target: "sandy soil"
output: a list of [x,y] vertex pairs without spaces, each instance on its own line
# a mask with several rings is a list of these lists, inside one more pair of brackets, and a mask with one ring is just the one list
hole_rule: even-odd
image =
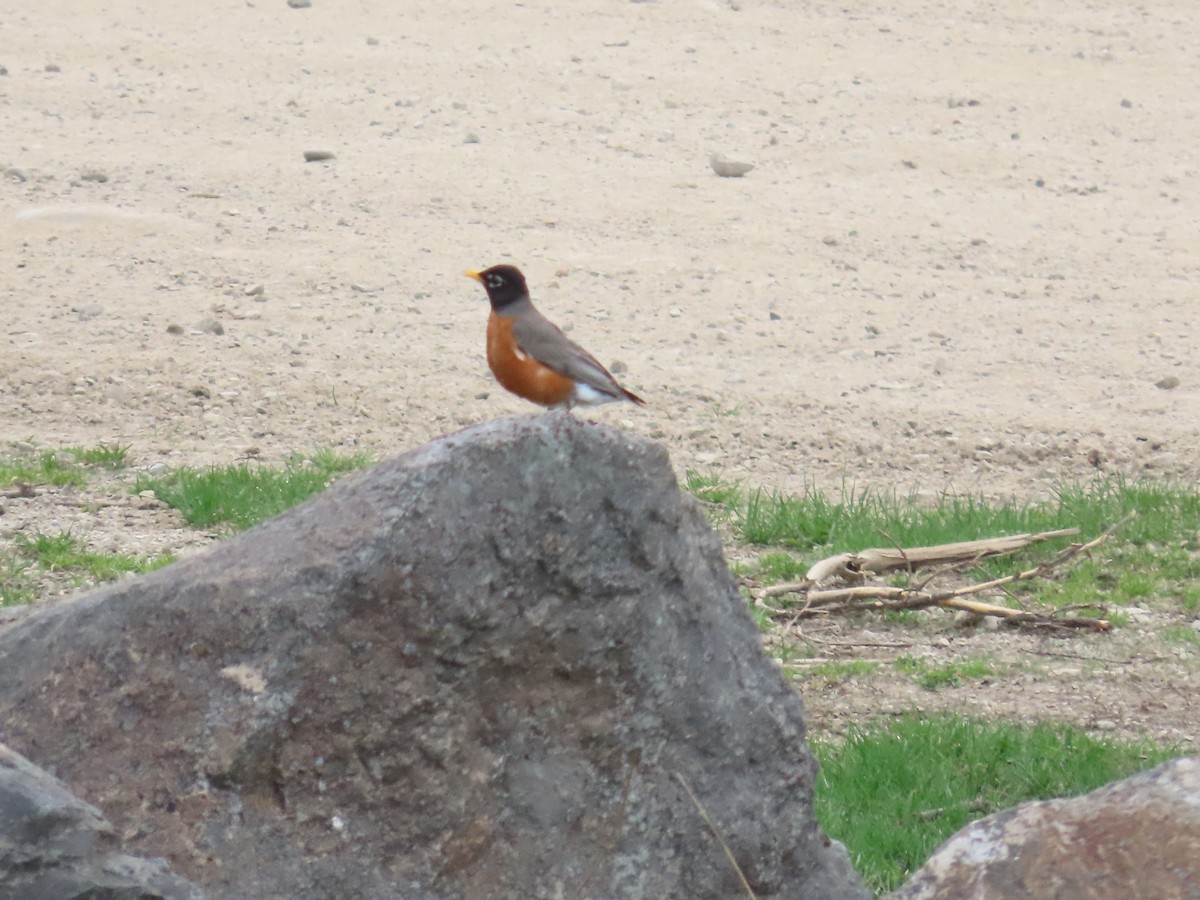
[[[1200,367],[1193,318],[1199,266],[1200,10],[1191,0],[1166,0],[1149,8],[1118,2],[704,2],[696,0],[419,4],[218,0],[209,3],[46,0],[4,12],[0,84],[0,442],[131,445],[138,464],[199,464],[336,446],[388,455],[467,424],[529,408],[493,385],[483,359],[485,296],[460,271],[508,260],[524,268],[540,306],[651,404],[598,409],[594,417],[664,441],[678,465],[783,490],[858,485],[1038,498],[1057,482],[1106,471],[1194,480],[1200,470]],[[122,510],[102,543],[180,543],[136,510]],[[718,179],[706,163],[712,150],[758,163],[744,179]],[[332,161],[304,162],[306,150],[333,151]],[[8,530],[31,521],[10,503]]]

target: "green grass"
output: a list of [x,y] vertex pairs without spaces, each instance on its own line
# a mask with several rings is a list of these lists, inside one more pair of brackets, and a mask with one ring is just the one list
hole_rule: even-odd
[[868,677],[874,674],[880,667],[878,663],[865,660],[835,660],[809,666],[794,666],[788,668],[788,674],[805,687],[834,685],[851,679]]
[[129,446],[116,444],[100,444],[94,447],[65,447],[59,450],[24,451],[0,459],[0,487],[6,487],[16,482],[32,485],[69,486],[83,487],[87,481],[89,467],[116,470],[124,468],[128,465]]
[[187,523],[200,528],[228,525],[239,530],[248,528],[287,509],[326,487],[337,475],[369,465],[370,459],[365,453],[345,455],[329,451],[321,451],[310,456],[293,456],[281,468],[255,463],[242,463],[205,469],[181,468],[159,476],[142,476],[136,480],[134,491],[152,490],[159,499],[182,512]]
[[[135,482],[134,491],[153,490],[160,499],[182,510],[188,523],[201,527],[228,524],[238,529],[246,528],[297,503],[328,485],[336,476],[369,463],[365,454],[343,455],[324,450],[307,457],[295,456],[280,467],[244,464],[200,470],[183,468],[159,477],[141,476]],[[32,602],[45,587],[45,577],[52,574],[65,575],[76,585],[92,584],[158,568],[172,561],[170,556],[145,557],[128,554],[90,552],[69,532],[16,535],[7,549],[0,549],[0,606]],[[102,444],[92,448],[69,447],[56,451],[28,452],[0,460],[0,487],[18,481],[32,485],[85,486],[90,468],[122,469],[129,465],[129,446]]]
[[764,554],[759,557],[755,570],[757,575],[769,583],[789,582],[802,579],[810,566],[809,562],[792,554],[775,552]]
[[1013,593],[1019,595],[1035,595],[1039,601],[1057,606],[1091,603],[1100,600],[1111,605],[1156,605],[1177,606],[1185,611],[1194,612],[1200,597],[1200,555],[1188,547],[1182,534],[1176,545],[1149,543],[1139,546],[1117,540],[1103,549],[1102,554],[1077,563],[1053,582],[1033,582],[1014,586]]
[[36,598],[37,587],[34,579],[39,570],[45,573],[67,573],[77,585],[111,581],[130,573],[142,573],[163,567],[174,560],[170,555],[146,557],[119,553],[100,553],[89,551],[68,531],[50,534],[38,531],[31,536],[17,534],[13,540],[14,550],[0,559],[0,606],[31,602]]
[[939,665],[932,665],[925,660],[906,654],[895,659],[894,665],[897,670],[913,677],[918,684],[927,690],[934,691],[948,687],[956,687],[968,682],[978,682],[996,675],[997,671],[992,664],[984,660],[961,660]]
[[[989,502],[982,498],[943,495],[929,502],[911,495],[845,489],[837,501],[812,487],[795,496],[761,490],[746,492],[712,475],[687,475],[687,488],[709,504],[710,511],[732,525],[735,535],[748,544],[782,549],[763,554],[750,574],[768,583],[798,579],[814,561],[829,555],[881,546],[922,546],[1012,534],[1078,527],[1084,540],[1091,539],[1133,512],[1114,538],[1089,558],[1077,561],[1054,580],[1040,579],[1012,586],[1011,593],[1057,607],[1100,602],[1114,606],[1151,603],[1195,613],[1200,607],[1200,493],[1194,486],[1108,478],[1059,488],[1050,499],[1039,503]],[[1026,549],[1014,558],[984,561],[980,567],[982,578],[1005,574],[1031,560],[1048,558],[1067,543],[1063,539]]]
[[94,447],[68,447],[63,450],[82,464],[116,470],[125,469],[129,463],[129,445],[107,444],[102,443]]
[[744,494],[738,486],[724,483],[717,476],[689,473],[684,482],[694,495],[733,512],[740,536],[749,544],[785,546],[834,553],[887,545],[920,546],[998,535],[1078,527],[1084,536],[1094,536],[1132,511],[1138,516],[1122,528],[1121,536],[1134,545],[1190,543],[1194,550],[1200,525],[1200,493],[1194,487],[1155,483],[1132,483],[1118,477],[1059,488],[1052,499],[1040,503],[990,502],[978,497],[945,494],[930,503],[913,495],[845,489],[836,501],[811,486],[798,497],[759,489]]
[[15,554],[0,551],[0,607],[28,604],[36,599],[36,586],[30,574],[32,563]]
[[1196,583],[1181,585],[1178,590],[1177,595],[1180,604],[1185,611],[1191,613],[1200,612],[1200,579]]
[[1188,625],[1180,625],[1178,626],[1168,626],[1162,630],[1161,635],[1165,640],[1194,647],[1200,647],[1200,631]]
[[1177,751],[1148,744],[1097,740],[1076,729],[1056,724],[1025,726],[952,717],[908,715],[884,724],[853,731],[843,742],[813,741],[813,748],[821,764],[815,803],[816,816],[826,832],[847,845],[859,873],[873,890],[882,893],[893,889],[953,833],[974,819],[1031,800],[1082,794],[1178,755]]
[[77,466],[64,459],[62,454],[54,451],[42,451],[34,454],[22,454],[0,460],[0,486],[6,487],[16,482],[32,485],[72,486],[81,487],[86,483],[86,473]]
[[718,476],[710,474],[702,474],[688,471],[685,475],[685,485],[687,490],[699,499],[708,503],[723,507],[730,508],[740,503],[741,497],[740,489],[737,485],[723,482]]

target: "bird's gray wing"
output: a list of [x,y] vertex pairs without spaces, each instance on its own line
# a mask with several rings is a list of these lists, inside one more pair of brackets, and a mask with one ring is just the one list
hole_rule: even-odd
[[519,316],[513,326],[513,336],[520,350],[557,373],[587,385],[604,394],[617,398],[623,397],[625,393],[605,367],[580,346],[572,341],[556,326],[530,306],[530,309]]

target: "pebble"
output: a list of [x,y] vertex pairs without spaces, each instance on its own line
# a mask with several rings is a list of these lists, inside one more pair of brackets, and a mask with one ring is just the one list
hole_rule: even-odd
[[244,295],[250,297],[260,297],[264,295],[265,291],[265,286],[262,284],[258,284],[248,287],[244,291]]
[[733,160],[720,153],[712,153],[709,159],[710,167],[719,177],[741,177],[755,168],[754,164],[742,161]]
[[98,183],[107,183],[109,178],[106,173],[96,170],[89,170],[82,173],[80,177],[82,181]]
[[1171,390],[1177,388],[1181,383],[1180,379],[1175,376],[1168,376],[1161,379],[1155,383],[1155,386],[1163,390]]
[[287,4],[290,8],[297,9],[303,9],[310,8],[312,4],[310,0],[287,0]]
[[167,326],[166,330],[169,334],[180,335],[184,333],[184,327],[176,323],[172,323]]
[[50,73],[57,73],[62,71],[59,65],[54,63],[49,63],[44,66],[44,71]]
[[331,160],[336,158],[335,154],[331,151],[321,150],[308,150],[303,152],[303,157],[306,162],[314,162]]
[[196,327],[200,332],[216,335],[223,335],[225,332],[221,323],[213,319],[202,320]]
[[480,139],[478,135],[472,132],[467,134],[464,138],[463,143],[466,144],[476,144],[480,143]]
[[608,366],[610,373],[617,375],[626,373],[628,369],[627,365],[621,360],[615,360]]
[[99,304],[89,304],[82,307],[76,308],[75,312],[80,320],[86,320],[99,317],[104,313],[104,307]]

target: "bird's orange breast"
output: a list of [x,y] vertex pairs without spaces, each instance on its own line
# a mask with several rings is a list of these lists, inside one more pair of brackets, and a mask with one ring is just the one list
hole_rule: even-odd
[[576,384],[570,379],[557,373],[535,359],[520,351],[512,332],[515,317],[498,315],[494,310],[489,317],[487,336],[487,357],[490,369],[500,384],[509,391],[525,399],[543,406],[550,407],[565,403],[573,394]]

